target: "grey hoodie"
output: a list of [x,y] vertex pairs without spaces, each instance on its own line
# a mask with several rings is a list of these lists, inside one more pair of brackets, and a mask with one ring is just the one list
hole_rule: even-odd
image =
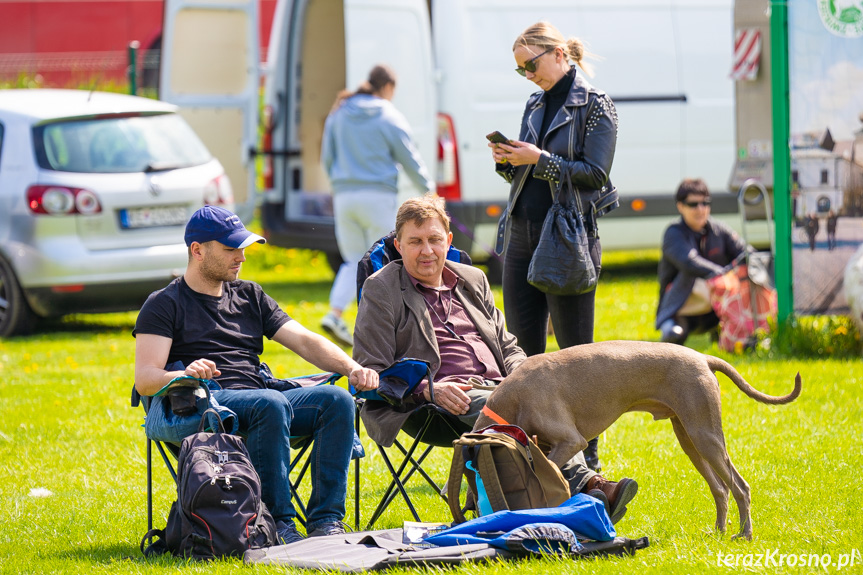
[[424,192],[433,188],[428,172],[411,139],[410,128],[406,119],[388,100],[371,95],[359,94],[345,100],[338,109],[330,113],[325,123],[321,155],[321,159],[335,192],[369,189],[397,192],[398,163],[402,166],[416,186]]

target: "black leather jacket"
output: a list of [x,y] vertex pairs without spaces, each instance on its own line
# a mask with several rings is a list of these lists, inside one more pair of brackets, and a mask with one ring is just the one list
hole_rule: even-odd
[[[606,94],[590,85],[580,74],[576,73],[569,95],[550,125],[542,143],[536,141],[541,128],[545,102],[545,91],[534,93],[528,100],[522,120],[519,140],[537,145],[543,152],[533,171],[533,177],[548,180],[550,193],[554,195],[557,189],[562,169],[568,167],[573,187],[580,195],[586,225],[595,227],[597,218],[619,206],[617,191],[609,179],[616,146],[618,120],[614,104]],[[509,164],[496,164],[496,171],[511,184],[507,209],[500,219],[495,252],[501,254],[508,241],[511,213],[531,171],[532,165],[513,166]]]

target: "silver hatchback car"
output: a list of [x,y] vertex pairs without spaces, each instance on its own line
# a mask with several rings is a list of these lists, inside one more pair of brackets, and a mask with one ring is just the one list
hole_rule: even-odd
[[184,226],[195,210],[208,203],[233,209],[233,192],[225,172],[173,106],[154,100],[117,94],[71,90],[0,90],[0,338],[29,332],[37,318],[73,313],[136,310],[150,293],[184,272],[188,253],[183,240]]

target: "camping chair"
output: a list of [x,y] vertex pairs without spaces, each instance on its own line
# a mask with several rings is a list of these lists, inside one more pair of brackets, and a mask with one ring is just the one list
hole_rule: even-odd
[[[418,405],[400,429],[413,439],[406,446],[397,437],[391,449],[392,457],[384,446],[375,443],[389,472],[391,480],[366,526],[366,530],[371,529],[393,500],[400,495],[416,521],[422,521],[404,485],[418,473],[446,503],[445,488],[438,484],[422,466],[435,447],[452,447],[452,442],[471,429],[456,417],[432,403]],[[381,386],[378,390],[359,392],[350,388],[357,401],[357,426],[360,422],[363,404],[368,401],[397,403],[400,398],[408,396],[423,379],[427,379],[432,400],[434,396],[434,384],[428,363],[419,359],[402,358],[380,373]],[[362,286],[368,276],[400,257],[392,242],[396,233],[392,232],[373,245],[358,264],[358,301],[362,296]],[[451,246],[447,255],[448,260],[470,264],[470,258],[466,253]],[[398,387],[397,397],[387,396],[386,388]],[[357,467],[355,485],[359,486],[359,472]],[[354,514],[359,517],[358,506]],[[355,500],[357,507],[359,500],[358,496]]]
[[[471,429],[455,417],[433,403],[418,405],[404,423],[401,430],[413,439],[407,447],[397,437],[392,446],[402,458],[394,463],[385,446],[375,443],[390,475],[391,480],[365,528],[369,531],[398,494],[402,497],[415,520],[419,522],[421,519],[406,489],[405,485],[415,473],[419,474],[446,503],[445,487],[438,484],[421,465],[436,447],[452,447],[452,442]],[[433,381],[428,363],[419,359],[403,358],[380,373],[381,387],[377,390],[358,392],[351,387],[357,401],[358,422],[364,401],[392,402],[380,390],[389,387],[388,382],[395,382],[394,386],[400,388],[401,397],[409,395],[422,380],[427,378],[432,399],[434,395]],[[422,445],[420,456],[414,457]],[[359,485],[359,473],[354,484]],[[358,507],[354,513],[359,516]]]
[[[294,452],[290,463],[289,474],[292,477],[289,482],[293,504],[297,512],[297,519],[305,528],[307,512],[306,507],[299,494],[299,487],[310,466],[310,458],[304,457],[313,443],[311,437],[303,436],[301,437],[291,437],[291,447]],[[154,443],[174,483],[177,482],[176,464],[181,444],[165,441],[160,441],[146,437],[147,487],[147,502],[148,532],[153,530],[153,457],[152,448]],[[335,373],[323,373],[284,380],[302,386],[335,384],[343,375]],[[136,407],[140,404],[144,409],[146,418],[154,397],[141,396],[133,386],[131,398],[131,406]],[[262,374],[269,374],[269,368],[262,363]],[[354,524],[359,525],[358,506]],[[201,387],[206,387],[206,382],[201,381]]]
[[[394,245],[395,232],[394,230],[374,243],[358,263],[357,280],[357,301],[361,300],[362,289],[366,279],[392,261],[400,260],[401,256]],[[450,244],[446,259],[457,263],[472,265],[471,259],[467,252],[458,249]]]

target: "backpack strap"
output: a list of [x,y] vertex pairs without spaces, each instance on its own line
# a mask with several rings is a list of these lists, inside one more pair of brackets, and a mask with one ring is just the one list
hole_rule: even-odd
[[[145,534],[140,543],[139,547],[143,555],[147,558],[162,555],[169,552],[166,542],[166,535],[165,530],[156,529],[152,529]],[[145,544],[149,541],[149,542],[145,548]]]
[[[484,486],[488,500],[492,509],[496,511],[509,509],[504,492],[503,492],[492,452],[493,447],[490,443],[482,442],[476,446],[475,464]],[[511,439],[507,436],[502,436],[506,439]]]
[[463,475],[466,470],[463,447],[457,439],[453,446],[453,458],[450,471],[450,475],[447,484],[447,500],[454,519],[455,523],[459,524],[467,521],[460,507],[460,491]]
[[209,408],[202,413],[201,418],[198,429],[198,433],[203,432],[210,423],[207,416],[209,414],[213,414],[213,419],[218,423],[218,429],[213,429],[213,433],[226,433],[226,430],[219,414],[215,409]]

